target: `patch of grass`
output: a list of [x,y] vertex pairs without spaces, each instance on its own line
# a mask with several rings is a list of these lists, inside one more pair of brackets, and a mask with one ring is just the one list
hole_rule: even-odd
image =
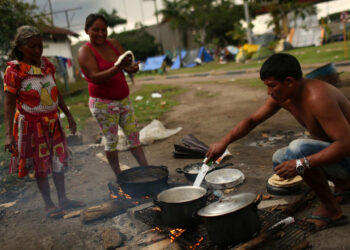
[[[160,119],[160,117],[178,103],[178,102],[174,97],[179,94],[184,92],[186,90],[175,86],[167,85],[160,85],[150,84],[148,85],[142,85],[141,89],[135,92],[130,95],[138,122],[141,124],[144,124],[153,120],[154,119]],[[152,93],[159,93],[162,95],[161,98],[152,98]],[[136,96],[142,96],[142,100],[136,100]]]
[[198,91],[197,91],[195,95],[199,97],[203,97],[208,98],[215,97],[219,95],[219,93],[212,92],[208,91],[200,90]]
[[265,86],[263,82],[258,78],[249,78],[251,79],[247,78],[249,79],[238,79],[233,83],[240,84],[256,88],[265,88]]
[[74,93],[78,92],[83,89],[87,89],[87,87],[88,85],[86,80],[82,78],[77,78],[75,82],[73,83],[69,83],[69,93],[67,93],[65,84],[61,80],[57,79],[56,84],[58,89],[62,95],[63,96],[74,95]]

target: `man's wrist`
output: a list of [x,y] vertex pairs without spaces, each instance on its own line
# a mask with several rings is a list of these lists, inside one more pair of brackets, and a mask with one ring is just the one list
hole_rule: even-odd
[[304,156],[303,158],[304,160],[304,165],[305,165],[307,169],[311,169],[311,165],[308,159]]

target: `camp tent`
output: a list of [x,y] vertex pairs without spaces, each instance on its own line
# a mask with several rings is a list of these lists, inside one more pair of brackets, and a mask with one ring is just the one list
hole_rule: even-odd
[[149,57],[147,58],[145,63],[144,64],[142,71],[147,71],[160,69],[164,60],[165,60],[167,56],[166,55],[162,55],[162,56]]
[[[175,62],[172,64],[171,69],[179,69],[181,67],[181,63],[180,56],[179,54],[176,58]],[[187,52],[185,51],[181,51],[181,59],[185,59],[184,58]]]
[[183,60],[183,66],[186,67],[193,67],[197,65],[199,61],[200,62],[208,62],[213,61],[213,57],[206,51],[204,47],[201,47],[201,48],[188,51],[185,56]]

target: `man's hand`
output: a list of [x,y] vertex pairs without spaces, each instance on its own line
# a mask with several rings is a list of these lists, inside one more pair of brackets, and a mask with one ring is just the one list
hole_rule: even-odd
[[210,145],[208,152],[206,154],[207,159],[206,163],[210,161],[211,160],[215,161],[216,160],[223,154],[227,147],[227,145],[226,144],[219,141],[219,142],[214,143]]
[[70,116],[67,116],[69,127],[70,130],[73,135],[75,135],[76,131],[76,123],[72,115],[68,115]]
[[13,136],[14,135],[8,135],[7,137],[6,135],[5,144],[4,151],[7,152],[9,152],[15,154],[18,152],[17,147],[16,141],[15,140]]
[[280,177],[286,179],[292,178],[298,175],[297,171],[296,170],[296,160],[288,160],[290,161],[286,161],[277,166],[275,169],[276,174]]
[[137,62],[134,64],[129,66],[124,69],[128,74],[133,74],[139,71],[139,62]]

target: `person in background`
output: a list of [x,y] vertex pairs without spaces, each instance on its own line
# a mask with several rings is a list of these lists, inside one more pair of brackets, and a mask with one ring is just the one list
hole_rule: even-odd
[[[4,103],[6,132],[5,151],[11,152],[10,173],[18,172],[20,178],[27,176],[29,172],[34,171],[34,176],[44,201],[48,217],[62,217],[67,209],[85,206],[83,202],[69,200],[66,195],[64,179],[64,168],[67,162],[68,152],[65,136],[59,118],[59,112],[58,107],[64,112],[68,120],[70,131],[74,134],[76,130],[76,124],[56,86],[55,79],[55,69],[48,59],[42,56],[43,48],[42,35],[37,28],[30,26],[20,26],[17,31],[13,44],[13,48],[11,52],[11,57],[18,60],[8,62],[4,77],[4,83],[5,99]],[[58,195],[59,208],[55,206],[50,196],[50,188],[48,176],[51,172]]]
[[78,61],[88,83],[88,88],[90,97],[89,102],[90,111],[98,123],[105,139],[105,152],[110,165],[115,175],[119,174],[120,170],[117,147],[118,139],[118,124],[122,128],[130,145],[130,151],[136,159],[140,166],[144,166],[148,165],[146,158],[139,139],[139,132],[137,128],[137,123],[132,105],[129,96],[129,89],[123,71],[133,75],[139,70],[138,63],[131,65],[132,61],[130,57],[125,57],[118,66],[114,65],[120,56],[125,52],[122,46],[115,40],[107,40],[107,23],[104,17],[99,14],[91,14],[86,18],[85,27],[85,32],[89,35],[90,41],[81,47],[78,54]]
[[[312,215],[307,217],[306,220],[314,223],[317,229],[322,229],[347,223],[348,219],[343,213],[340,204],[350,192],[350,102],[337,88],[323,81],[303,78],[301,67],[297,59],[289,54],[280,53],[271,56],[263,64],[260,71],[260,77],[266,86],[268,97],[265,103],[256,111],[240,122],[225,136],[218,142],[211,144],[207,153],[208,161],[217,159],[225,150],[229,144],[245,136],[258,125],[277,113],[281,109],[288,110],[302,126],[309,131],[312,139],[298,139],[293,141],[287,146],[276,151],[272,158],[274,170],[279,177],[287,179],[300,175],[320,199],[321,205]],[[333,194],[328,184],[328,180],[332,181],[335,186]]]

